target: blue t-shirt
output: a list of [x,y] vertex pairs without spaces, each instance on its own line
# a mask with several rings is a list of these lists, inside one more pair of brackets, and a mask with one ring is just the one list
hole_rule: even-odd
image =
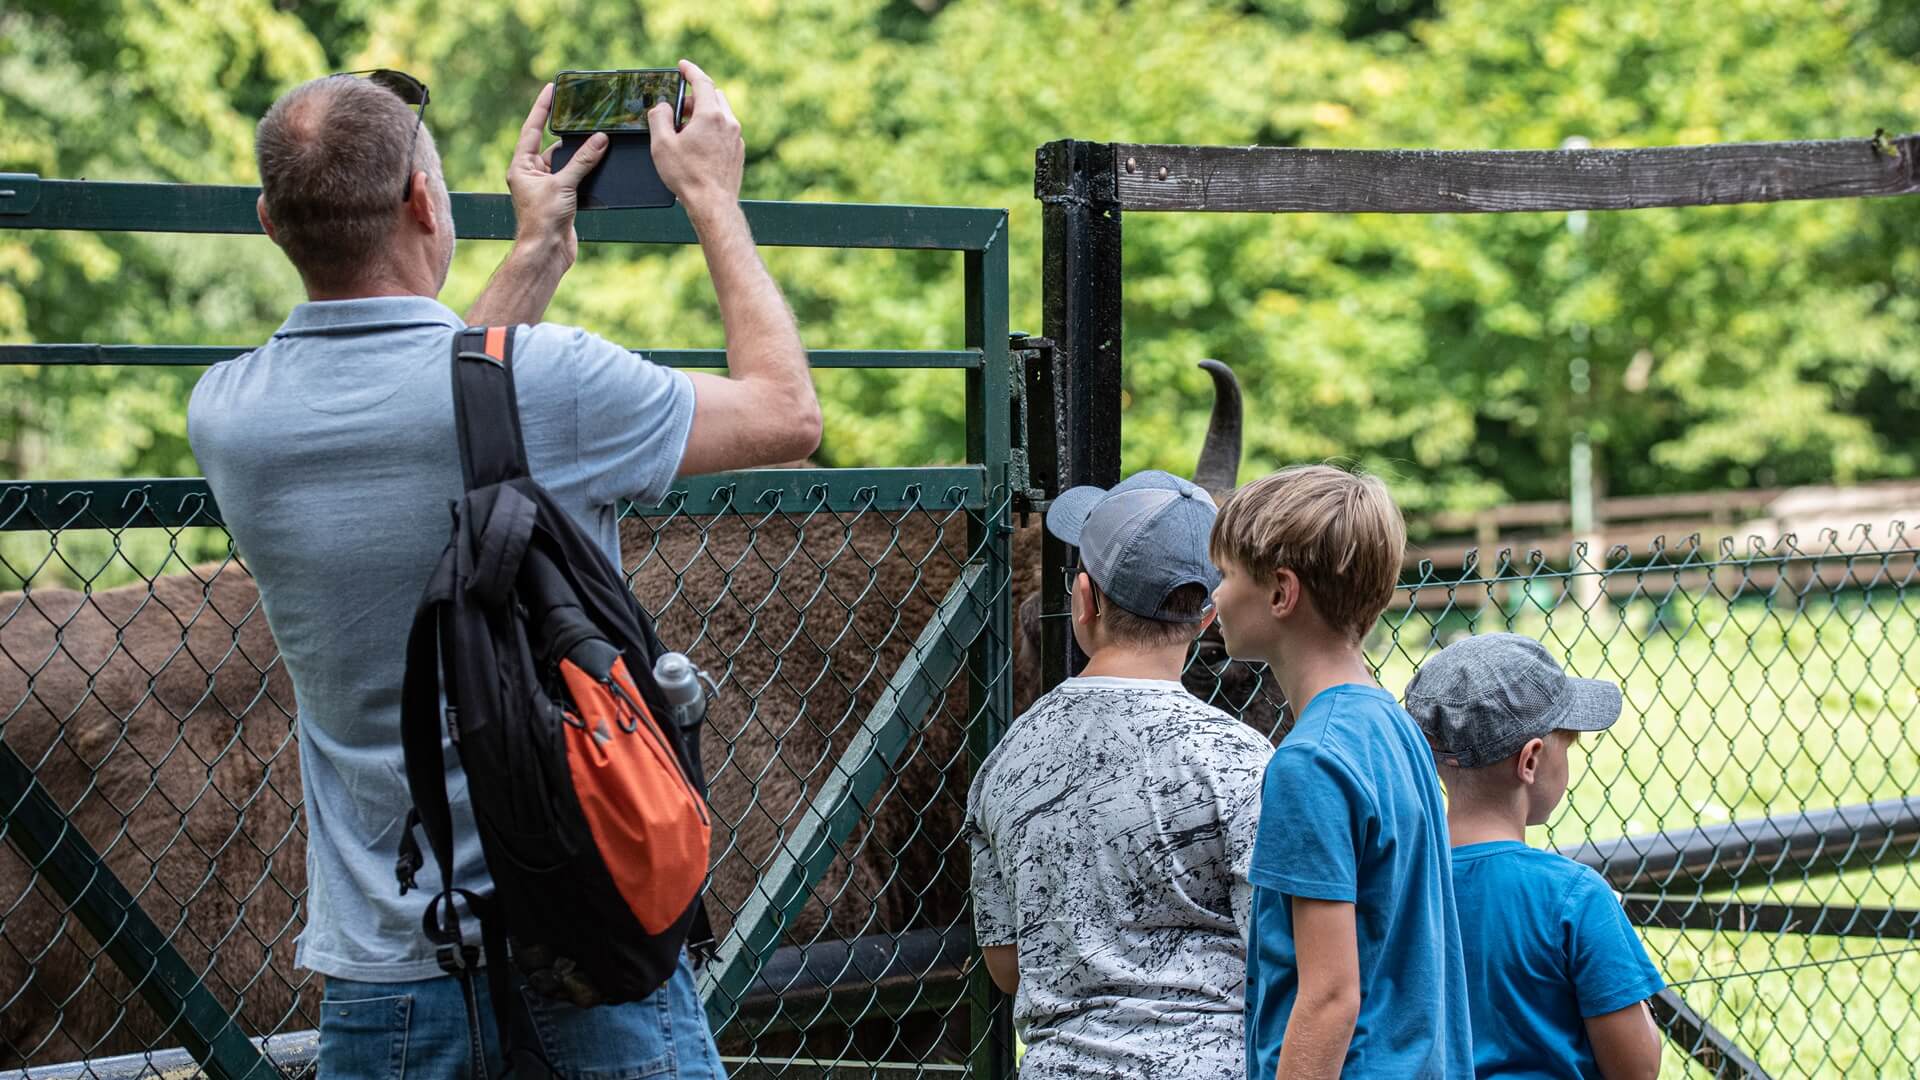
[[[266,345],[205,372],[187,408],[190,442],[242,558],[253,576],[297,699],[307,847],[306,920],[295,963],[327,976],[366,982],[406,982],[442,974],[420,925],[424,905],[441,889],[437,866],[429,859],[414,890],[400,897],[392,869],[410,798],[398,732],[407,637],[417,603],[449,534],[448,504],[463,489],[451,402],[450,343],[463,319],[433,298],[393,296],[300,304]],[[658,503],[676,476],[690,429],[695,394],[688,378],[578,329],[541,323],[518,330],[513,357],[518,409],[531,472],[612,560],[620,560],[616,500]],[[455,884],[482,893],[489,882],[456,754],[448,753],[448,796],[456,821]]]
[[1342,684],[1314,696],[1266,768],[1261,815],[1249,877],[1254,890],[1247,986],[1248,1071],[1252,1080],[1274,1077],[1299,984],[1290,897],[1350,902],[1355,905],[1361,1005],[1342,1073],[1348,1078],[1464,1078],[1473,1076],[1467,991],[1450,869],[1444,804],[1430,750],[1412,719],[1390,693],[1374,687]]
[[1600,1076],[1583,1021],[1644,1001],[1665,987],[1613,892],[1601,876],[1586,866],[1514,840],[1456,847],[1452,855],[1455,892],[1461,914],[1461,939],[1472,1010],[1474,1061],[1477,1075],[1528,1078],[1596,1078]]

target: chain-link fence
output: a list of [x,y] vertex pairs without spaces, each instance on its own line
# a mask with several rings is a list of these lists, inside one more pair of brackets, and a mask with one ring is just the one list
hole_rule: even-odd
[[[703,979],[723,1051],[776,1071],[792,1059],[960,1065],[989,1051],[969,981],[965,846],[958,841],[970,767],[970,732],[986,733],[998,691],[1012,677],[1009,646],[991,618],[1008,585],[1002,532],[1009,496],[957,468],[890,477],[805,472],[754,497],[727,486],[622,518],[630,581],[669,642],[687,649],[718,683],[703,749],[712,775],[716,862],[708,898],[723,950]],[[0,732],[56,806],[246,1036],[303,1031],[317,1025],[318,982],[291,964],[306,885],[294,700],[249,574],[234,555],[195,565],[169,553],[143,563],[118,546],[80,562],[61,529],[13,534],[0,569],[26,587],[0,597]],[[178,1044],[46,876],[57,868],[7,849],[0,861],[0,1068],[136,1053]],[[108,538],[133,537],[122,506],[81,513]],[[21,486],[0,494],[0,524],[18,530],[30,504]],[[161,530],[170,548],[202,546],[221,531],[192,525]]]
[[[916,468],[767,470],[688,480],[659,507],[628,507],[620,522],[629,580],[671,646],[687,650],[717,681],[703,746],[716,828],[709,906],[720,949],[699,975],[710,1018],[737,1075],[1006,1074],[1012,1059],[1005,1001],[978,970],[966,912],[967,860],[958,839],[969,775],[1012,715],[1010,511],[1020,478],[1019,386],[1008,349],[1005,211],[964,208],[751,203],[743,204],[761,245],[949,251],[959,255],[965,347],[940,350],[814,350],[814,367],[948,369],[967,403],[964,465]],[[33,1075],[135,1075],[199,1065],[217,1077],[311,1070],[320,983],[292,965],[305,899],[304,831],[295,703],[254,586],[202,481],[187,479],[0,482],[0,842],[0,1071],[33,1064]],[[252,190],[10,178],[8,229],[257,232]],[[245,351],[227,346],[3,344],[0,363],[205,365]],[[681,215],[664,212],[582,218],[582,240],[678,244],[694,240]],[[510,238],[506,197],[454,194],[453,213],[462,238]],[[653,360],[686,368],[723,366],[721,350],[650,350]]]
[[[1528,837],[1599,869],[1613,884],[1673,991],[1655,1010],[1669,1033],[1666,1076],[1909,1077],[1920,1075],[1920,837],[1920,590],[1914,537],[1897,522],[1889,529],[1704,547],[1698,543],[1546,556],[1508,551],[1461,566],[1413,568],[1368,646],[1383,686],[1400,693],[1428,655],[1465,635],[1505,631],[1538,638],[1576,674],[1620,683],[1627,703],[1612,731],[1580,740],[1569,794],[1551,820]],[[1228,676],[1220,704],[1274,693],[1271,684],[1216,657],[1211,662]],[[1278,738],[1288,724],[1283,711],[1270,730]]]

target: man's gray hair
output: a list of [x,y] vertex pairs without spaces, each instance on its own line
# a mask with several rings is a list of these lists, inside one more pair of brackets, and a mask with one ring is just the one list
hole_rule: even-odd
[[410,162],[406,154],[420,119],[394,92],[361,78],[333,76],[309,81],[283,94],[260,121],[256,134],[256,157],[267,211],[278,243],[311,287],[336,288],[350,286],[384,260],[384,247],[393,228],[402,190],[416,170],[437,165],[430,137],[422,130]]

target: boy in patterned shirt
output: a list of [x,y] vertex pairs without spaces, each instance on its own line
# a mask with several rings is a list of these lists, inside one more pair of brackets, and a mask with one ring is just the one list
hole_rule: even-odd
[[1048,531],[1080,549],[1082,569],[1072,580],[1072,631],[1090,662],[1017,719],[977,774],[968,799],[967,830],[972,851],[975,931],[994,982],[1015,997],[1015,1027],[1028,1048],[1020,1069],[1025,1080],[1083,1077],[1171,1080],[1239,1080],[1243,1072],[1243,992],[1251,852],[1261,771],[1272,748],[1261,735],[1188,693],[1180,681],[1190,645],[1212,620],[1209,591],[1218,578],[1206,554],[1215,507],[1205,491],[1168,473],[1138,473],[1109,491],[1085,486],[1061,494],[1046,515]]

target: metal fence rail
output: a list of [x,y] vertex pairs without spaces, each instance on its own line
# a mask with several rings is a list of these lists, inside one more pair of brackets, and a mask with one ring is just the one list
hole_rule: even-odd
[[[1010,515],[1016,490],[1024,495],[1008,339],[1004,210],[752,203],[745,207],[761,244],[847,248],[933,248],[959,252],[966,310],[956,349],[814,351],[817,367],[951,369],[969,409],[964,464],[936,468],[760,470],[685,481],[659,505],[624,507],[620,522],[628,579],[669,642],[688,651],[720,684],[705,738],[717,843],[708,905],[724,944],[702,985],[723,1049],[747,1075],[819,1075],[841,1069],[1003,1075],[1012,1062],[1003,1002],[974,965],[959,820],[972,767],[1011,717]],[[100,1066],[112,1075],[197,1062],[216,1077],[310,1069],[319,985],[291,964],[306,888],[295,702],[250,577],[202,480],[159,478],[0,482],[0,651],[0,1040],[0,1069],[134,1054]],[[255,233],[254,189],[79,182],[8,176],[0,228]],[[204,366],[243,351],[226,345],[0,344],[0,363]],[[688,244],[694,236],[679,209],[583,215],[582,240]],[[454,195],[455,221],[463,237],[512,236],[506,196]],[[646,355],[679,367],[720,367],[720,350],[662,349]]]

